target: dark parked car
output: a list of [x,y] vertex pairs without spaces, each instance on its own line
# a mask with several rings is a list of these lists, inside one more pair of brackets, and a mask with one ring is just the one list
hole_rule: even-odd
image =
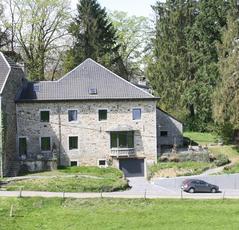
[[188,179],[184,181],[183,181],[181,189],[186,192],[192,193],[197,192],[208,192],[215,193],[219,191],[219,187],[216,185],[211,184],[206,182],[202,180],[194,179]]

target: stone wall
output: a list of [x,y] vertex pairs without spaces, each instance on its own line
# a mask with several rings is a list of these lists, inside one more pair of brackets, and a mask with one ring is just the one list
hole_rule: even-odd
[[[166,113],[162,111],[159,109],[157,109],[157,142],[158,152],[159,152],[161,147],[164,146],[173,146],[171,145],[176,144],[179,146],[183,144],[183,127],[182,123],[178,121]],[[162,131],[167,131],[167,136],[161,136],[160,133]]]
[[[110,146],[110,133],[106,131],[118,125],[130,125],[135,131],[134,141],[135,145],[136,157],[144,157],[149,161],[156,161],[157,156],[156,123],[156,105],[154,101],[131,101],[126,100],[122,101],[95,101],[73,102],[39,103],[17,103],[17,123],[18,137],[22,136],[27,137],[28,147],[28,153],[32,155],[36,155],[41,153],[40,146],[40,136],[48,136],[52,138],[52,143],[56,148],[58,155],[60,165],[69,165],[71,161],[77,161],[79,165],[98,165],[98,159],[109,159],[111,151]],[[69,136],[78,136],[78,150],[69,150],[68,141]],[[68,109],[74,109],[78,110],[78,122],[68,122]],[[40,110],[50,110],[50,123],[40,122]],[[134,121],[132,118],[132,108],[142,108],[142,114],[141,120]],[[108,113],[107,120],[103,121],[98,121],[98,109],[107,109]]]
[[24,79],[24,74],[21,68],[16,67],[11,67],[11,71],[8,78],[2,93],[1,98],[1,116],[2,138],[2,142],[3,164],[3,176],[7,175],[11,169],[11,162],[17,159],[16,137],[17,133],[16,128],[16,108],[15,99],[17,92],[21,89]]

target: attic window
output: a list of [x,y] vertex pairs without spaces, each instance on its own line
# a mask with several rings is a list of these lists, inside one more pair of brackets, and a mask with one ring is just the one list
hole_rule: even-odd
[[35,85],[34,84],[33,89],[35,92],[39,92],[39,85]]
[[88,92],[90,95],[94,95],[97,94],[97,89],[95,88],[90,88],[89,87]]

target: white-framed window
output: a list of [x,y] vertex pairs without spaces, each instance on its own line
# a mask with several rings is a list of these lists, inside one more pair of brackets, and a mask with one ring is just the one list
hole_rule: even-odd
[[78,110],[74,109],[69,109],[68,112],[68,122],[74,122],[78,121]]
[[49,122],[50,120],[50,110],[40,110],[40,122]]
[[78,166],[78,162],[73,160],[71,162],[70,160],[70,165],[71,167],[76,166]]
[[107,167],[108,165],[107,164],[107,160],[105,159],[98,159],[98,166],[101,167]]
[[68,138],[69,146],[69,150],[74,150],[78,149],[78,136],[69,136]]
[[108,112],[108,110],[106,109],[98,109],[98,120],[101,121],[107,120]]
[[141,115],[142,111],[141,108],[133,108],[132,111],[132,119],[135,120],[140,120],[141,119]]
[[40,147],[42,152],[47,152],[51,151],[51,137],[47,136],[49,137],[40,137]]
[[19,156],[23,155],[27,155],[27,137],[18,137],[18,150]]

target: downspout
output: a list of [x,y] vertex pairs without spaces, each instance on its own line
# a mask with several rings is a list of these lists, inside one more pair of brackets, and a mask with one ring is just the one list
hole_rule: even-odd
[[3,136],[3,132],[2,128],[3,130],[2,121],[2,102],[1,104],[2,100],[2,98],[0,95],[0,175],[2,179],[3,177],[3,139],[2,141]]
[[59,137],[59,141],[58,144],[59,142],[58,150],[59,148],[58,159],[58,163],[57,161],[58,166],[61,165],[61,151],[62,139],[61,124],[61,108],[58,104],[58,126]]

